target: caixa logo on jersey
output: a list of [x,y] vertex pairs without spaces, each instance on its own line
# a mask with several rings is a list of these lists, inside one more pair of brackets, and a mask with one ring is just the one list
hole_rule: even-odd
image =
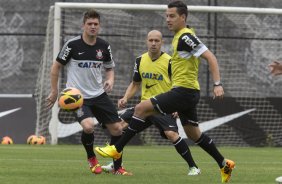
[[88,62],[80,62],[79,64],[78,62],[78,67],[83,68],[101,68],[102,63]]
[[162,74],[158,74],[152,73],[144,72],[140,75],[142,75],[142,78],[150,79],[163,81],[163,75]]

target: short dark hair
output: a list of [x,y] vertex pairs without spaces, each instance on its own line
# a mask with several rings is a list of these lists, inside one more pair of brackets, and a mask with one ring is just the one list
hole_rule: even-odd
[[84,23],[85,23],[87,19],[91,18],[95,19],[96,17],[99,21],[100,23],[100,14],[96,11],[94,9],[90,9],[84,13],[83,22]]
[[177,9],[177,13],[180,15],[183,15],[183,13],[186,17],[187,19],[188,15],[188,10],[187,6],[184,2],[176,0],[177,1],[172,1],[168,4],[168,8],[175,8]]

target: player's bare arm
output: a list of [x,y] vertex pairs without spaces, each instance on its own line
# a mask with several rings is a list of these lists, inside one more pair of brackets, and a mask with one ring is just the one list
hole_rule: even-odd
[[58,80],[60,71],[62,66],[63,65],[56,61],[54,61],[52,66],[51,69],[51,90],[49,95],[46,100],[47,102],[47,107],[48,109],[52,108],[52,107],[57,99],[58,93]]
[[200,56],[203,58],[207,61],[209,65],[209,69],[212,75],[212,76],[214,83],[214,87],[213,91],[214,95],[214,98],[223,98],[224,94],[224,91],[220,81],[220,76],[218,64],[217,60],[214,54],[209,50],[207,50]]
[[131,99],[137,92],[138,91],[139,91],[141,83],[140,82],[136,82],[132,81],[128,87],[125,93],[123,98],[119,99],[118,104],[118,108],[125,108],[129,99]]
[[108,93],[110,93],[112,91],[114,83],[114,69],[112,68],[108,69],[106,69],[106,81],[104,83],[104,90]]

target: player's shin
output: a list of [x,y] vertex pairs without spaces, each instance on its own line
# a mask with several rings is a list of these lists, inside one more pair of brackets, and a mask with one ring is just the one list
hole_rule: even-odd
[[[114,158],[113,160],[114,166],[114,170],[118,170],[122,165],[122,155],[120,158],[115,160]],[[111,136],[111,140],[110,145],[113,145],[118,142],[118,140],[123,136],[119,135],[121,136]]]
[[115,145],[117,151],[120,152],[122,151],[124,147],[135,135],[137,133],[143,130],[148,127],[146,122],[143,120],[134,116],[133,116],[131,121],[128,127],[125,131],[122,137],[118,141]]

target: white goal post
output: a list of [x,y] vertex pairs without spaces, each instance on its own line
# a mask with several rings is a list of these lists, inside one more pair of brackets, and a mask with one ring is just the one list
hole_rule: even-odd
[[[147,11],[154,10],[161,10],[165,11],[167,7],[167,5],[163,5],[157,4],[156,5],[150,4],[126,4],[104,3],[70,3],[56,2],[54,8],[54,48],[53,54],[54,53],[53,59],[57,58],[57,54],[60,50],[61,43],[60,42],[60,33],[59,35],[61,28],[61,10],[65,8],[74,8],[72,9],[78,8],[87,9],[91,8],[104,9],[111,9],[134,10],[149,10]],[[266,14],[282,14],[282,9],[266,8],[262,8],[240,7],[230,7],[208,6],[189,6],[189,11],[194,12],[203,12],[226,13],[243,13]]]
[[[272,136],[271,144],[277,145],[282,136],[275,131],[281,118],[269,101],[264,99],[268,97],[282,97],[276,91],[282,88],[277,86],[273,88],[274,84],[281,84],[281,80],[272,79],[263,71],[268,80],[261,78],[256,74],[262,71],[263,61],[256,63],[244,63],[244,61],[255,60],[259,58],[252,49],[258,49],[258,44],[262,43],[269,44],[272,40],[277,46],[279,39],[275,37],[278,29],[270,30],[269,38],[260,39],[259,37],[263,36],[258,29],[260,26],[265,31],[269,31],[266,25],[259,25],[258,21],[266,19],[272,20],[281,19],[282,9],[266,8],[236,7],[202,6],[188,6],[189,13],[188,22],[192,27],[196,26],[197,35],[203,37],[202,41],[217,55],[222,73],[223,82],[226,83],[225,89],[227,93],[227,97],[236,98],[236,101],[243,110],[250,110],[251,116],[259,127],[268,128],[266,132]],[[127,43],[126,48],[139,47],[134,50],[130,50],[133,56],[129,57],[132,61],[125,63],[118,63],[124,60],[129,60],[118,56],[118,60],[117,65],[123,65],[132,68],[134,58],[146,51],[143,41],[148,30],[155,28],[161,30],[167,40],[172,39],[172,34],[165,30],[165,11],[168,5],[152,4],[126,4],[104,3],[69,3],[57,2],[50,10],[49,20],[46,35],[46,40],[42,62],[45,67],[44,71],[40,70],[38,79],[36,93],[37,99],[37,124],[36,134],[45,134],[48,138],[48,142],[52,144],[58,144],[58,135],[59,109],[57,104],[55,104],[50,115],[43,107],[42,100],[47,95],[49,83],[48,77],[51,64],[55,59],[63,44],[69,37],[78,35],[80,30],[76,30],[83,11],[90,8],[95,8],[103,15],[102,26],[105,19],[106,29],[102,31],[102,36],[105,36],[109,43],[113,42],[118,51],[113,55],[123,55],[127,52],[122,48],[118,48],[116,36],[125,43]],[[217,139],[217,136],[223,129],[227,129],[231,136],[230,142],[221,141],[218,135],[218,142],[223,145],[246,145],[250,144],[247,140],[242,140],[236,128],[225,125],[222,129],[220,128],[213,132],[208,132]],[[199,110],[199,114],[201,121],[207,121],[215,118],[221,113],[217,113],[205,99],[200,101]],[[208,71],[206,70],[207,65],[203,63],[203,76],[200,80],[202,88],[201,93],[208,98],[210,93]],[[123,94],[130,80],[129,73],[125,81],[122,75],[115,77],[122,82],[115,82],[119,89],[112,94],[113,98],[118,98]],[[276,119],[271,119],[273,127],[265,127],[268,120],[258,117],[262,112],[251,112],[255,109],[260,109],[266,107],[270,110],[263,113],[272,113]],[[235,45],[233,50],[228,50],[232,40],[235,44],[242,45],[247,44],[245,49]],[[279,58],[280,54],[274,53],[279,50],[272,50],[269,60]],[[260,83],[268,87],[272,87],[271,91],[263,90],[259,93],[260,87]],[[144,141],[149,144],[160,143],[150,136],[150,141]],[[72,14],[76,16],[73,25],[69,25],[68,19],[74,18]],[[229,52],[243,53],[241,58]],[[164,47],[165,51],[169,51],[169,40]],[[113,28],[119,26],[116,30],[107,32],[108,28]],[[226,33],[231,30],[237,31],[239,35],[231,33]],[[232,59],[243,61],[244,67],[239,61],[231,62]],[[154,12],[151,18],[145,12]],[[234,86],[241,82],[239,89],[235,89]],[[125,71],[125,68],[117,69],[121,73]],[[138,98],[131,104],[133,105],[138,102]],[[252,72],[248,73],[239,70],[247,70]],[[204,22],[209,16],[210,22]],[[221,22],[226,27],[218,26]],[[116,34],[123,31],[126,33],[120,34]],[[238,82],[235,78],[243,81]],[[136,22],[143,24],[139,26]],[[72,10],[74,13],[67,12]],[[197,23],[203,23],[203,26]],[[154,23],[161,22],[157,25]],[[200,14],[204,14],[202,18]],[[119,75],[117,71],[115,75]],[[144,15],[144,18],[139,17]]]

